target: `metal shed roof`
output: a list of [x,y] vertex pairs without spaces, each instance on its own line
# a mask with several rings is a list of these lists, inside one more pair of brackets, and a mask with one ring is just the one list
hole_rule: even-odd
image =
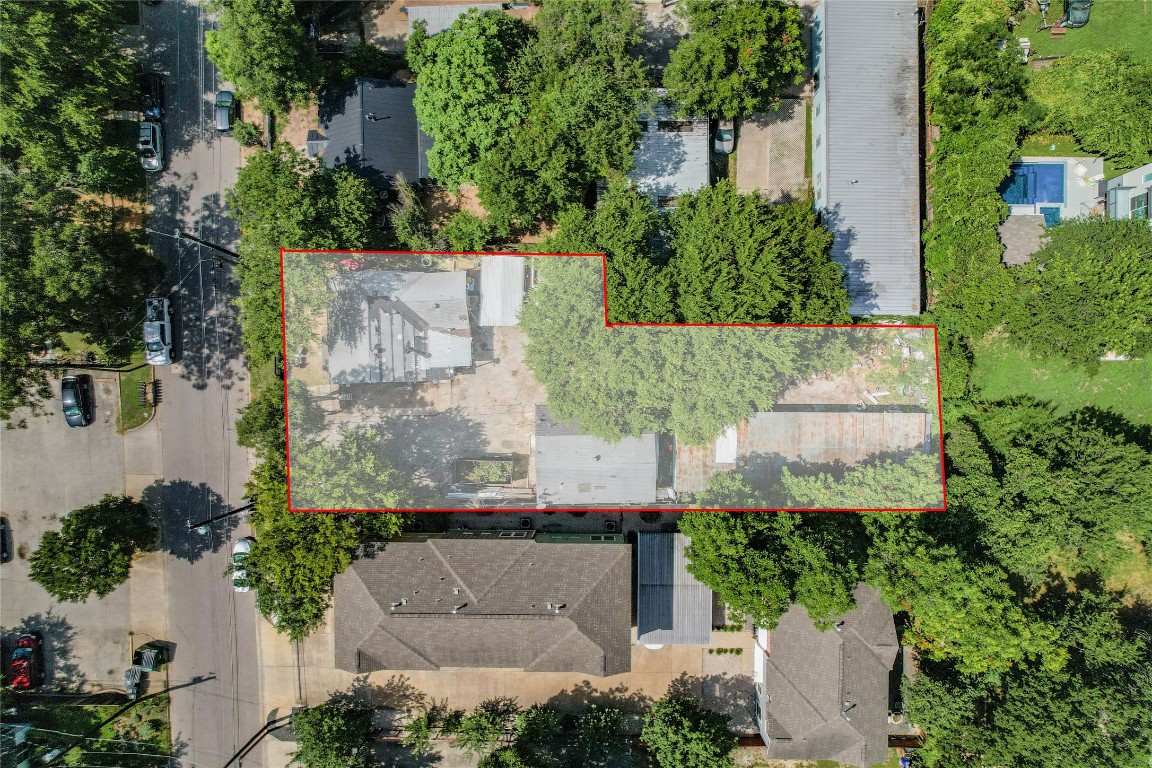
[[836,236],[831,257],[846,269],[852,315],[911,315],[921,311],[919,128],[919,76],[917,0],[825,0],[823,7],[824,38],[819,48],[824,58],[824,75],[827,160],[826,219]]
[[415,23],[419,21],[424,21],[426,25],[426,34],[430,36],[449,28],[457,19],[473,8],[479,11],[494,10],[502,10],[502,3],[486,3],[485,4],[461,5],[407,6],[404,10],[408,18],[408,35],[412,35]]
[[637,644],[708,644],[711,639],[712,613],[712,590],[698,581],[688,572],[685,551],[690,541],[685,535],[678,533],[642,533],[638,534],[637,553]]
[[[641,191],[653,198],[672,197],[696,191],[709,185],[711,155],[709,121],[705,118],[678,118],[673,110],[662,101],[658,101],[641,115],[640,121],[644,127],[634,159],[634,168],[628,175]],[[690,130],[683,132],[669,129],[670,123],[689,124]],[[656,89],[655,95],[658,99],[664,95],[663,89]],[[665,122],[665,129],[661,130],[661,122]]]
[[479,324],[484,327],[503,326],[515,326],[524,299],[525,259],[519,256],[488,256],[482,259],[480,270],[480,315]]
[[323,150],[323,161],[326,166],[348,165],[380,189],[387,188],[394,174],[402,173],[409,183],[428,176],[426,155],[432,144],[432,139],[420,130],[413,104],[416,86],[392,81],[357,77],[353,89],[342,96],[331,96],[323,108],[328,115],[322,126],[327,143]]

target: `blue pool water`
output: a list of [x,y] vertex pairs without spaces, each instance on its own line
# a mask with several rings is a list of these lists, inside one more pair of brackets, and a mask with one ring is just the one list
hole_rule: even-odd
[[1054,226],[1061,221],[1061,212],[1060,208],[1054,207],[1040,207],[1040,213],[1044,216],[1046,226]]
[[1061,203],[1065,202],[1064,187],[1064,163],[1019,163],[1012,165],[1010,174],[1000,187],[1002,198],[1011,205],[1030,205],[1036,203]]

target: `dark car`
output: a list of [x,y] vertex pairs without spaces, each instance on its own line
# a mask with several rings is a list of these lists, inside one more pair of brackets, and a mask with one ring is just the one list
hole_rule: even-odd
[[0,563],[7,563],[11,561],[13,550],[13,544],[10,525],[8,519],[4,517],[0,517]]
[[231,131],[234,113],[235,101],[234,94],[230,91],[220,91],[216,94],[215,101],[215,126],[218,131],[223,132]]
[[159,120],[163,118],[164,86],[163,78],[157,73],[147,73],[142,76],[140,81],[141,97],[141,111],[145,120]]
[[68,425],[72,427],[80,427],[89,425],[92,421],[92,411],[87,382],[88,377],[65,376],[61,384],[61,404]]
[[37,633],[29,633],[20,635],[12,652],[9,664],[10,682],[11,687],[16,690],[31,690],[42,685],[46,677],[43,656],[43,645],[41,636]]

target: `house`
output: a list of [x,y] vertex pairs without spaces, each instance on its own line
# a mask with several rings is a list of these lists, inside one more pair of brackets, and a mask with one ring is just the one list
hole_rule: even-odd
[[918,15],[917,0],[824,0],[814,12],[812,28],[813,73],[811,152],[815,203],[835,237],[830,256],[845,270],[852,315],[917,315],[921,310],[923,288],[920,249],[920,201],[921,197]]
[[655,103],[641,111],[640,122],[641,127],[640,142],[634,157],[634,169],[628,173],[628,178],[659,207],[672,206],[677,196],[696,191],[710,184],[711,140],[708,118],[679,118],[664,99],[665,89],[655,89]]
[[647,432],[638,437],[626,437],[616,442],[610,442],[581,432],[577,422],[557,422],[546,406],[537,406],[533,448],[537,500],[540,505],[563,507],[583,507],[595,505],[640,505],[653,503],[657,500],[658,442],[655,433]]
[[636,602],[637,644],[655,648],[665,645],[704,644],[710,643],[713,618],[713,591],[688,572],[688,560],[685,554],[691,539],[680,533],[639,532],[637,542],[637,581]]
[[1108,181],[1105,185],[1106,214],[1113,219],[1138,219],[1152,221],[1152,162]]
[[321,149],[324,164],[329,167],[344,165],[355,170],[380,190],[390,190],[392,178],[401,173],[409,183],[428,177],[427,154],[433,140],[419,128],[413,104],[416,85],[362,77],[356,79],[349,90],[329,92],[322,100],[321,111],[322,131],[327,143],[315,144],[313,148]]
[[480,271],[480,312],[479,325],[483,327],[515,326],[518,321],[519,312],[525,298],[525,258],[520,256],[489,255],[481,260]]
[[818,631],[803,607],[794,604],[780,619],[774,630],[756,629],[753,661],[759,730],[767,748],[767,758],[774,760],[827,760],[864,767],[883,762],[887,756],[891,678],[899,650],[893,615],[875,590],[860,583],[854,592],[856,607],[836,620],[833,629]]
[[336,668],[355,674],[383,670],[438,670],[448,668],[492,668],[538,672],[576,672],[600,677],[624,673],[631,668],[631,548],[621,535],[552,535],[531,531],[458,531],[442,534],[406,535],[402,540],[365,546],[347,570],[336,576],[333,596]]
[[472,366],[472,343],[466,293],[466,272],[398,272],[374,270],[355,270],[330,278],[329,289],[332,296],[327,317],[328,371],[331,383],[340,385],[374,383],[435,381],[449,379],[456,369]]
[[481,12],[490,10],[501,11],[503,7],[501,3],[481,3],[469,5],[460,4],[450,5],[419,5],[407,6],[402,9],[408,18],[408,34],[410,39],[416,23],[423,21],[425,25],[425,32],[428,36],[432,36],[450,27],[461,16],[473,9]]

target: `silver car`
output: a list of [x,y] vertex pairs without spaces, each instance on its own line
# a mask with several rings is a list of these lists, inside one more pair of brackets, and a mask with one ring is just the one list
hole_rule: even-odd
[[247,582],[245,563],[255,540],[251,537],[244,537],[237,540],[232,547],[232,561],[231,574],[234,590],[238,592],[247,592],[251,590],[251,586]]
[[164,166],[163,154],[164,156],[163,132],[161,123],[152,121],[144,121],[139,124],[139,131],[137,148],[143,168],[150,172],[157,172],[163,170]]
[[171,352],[171,319],[172,309],[169,300],[163,297],[156,297],[145,300],[145,317],[143,329],[146,357],[147,362],[152,365],[168,365],[172,363]]
[[721,120],[716,131],[714,141],[714,151],[721,154],[730,154],[734,151],[735,145],[735,135],[734,122],[730,120]]
[[231,130],[232,126],[234,105],[235,103],[234,94],[230,91],[220,91],[216,93],[215,102],[215,126],[218,131],[223,132],[227,132]]

